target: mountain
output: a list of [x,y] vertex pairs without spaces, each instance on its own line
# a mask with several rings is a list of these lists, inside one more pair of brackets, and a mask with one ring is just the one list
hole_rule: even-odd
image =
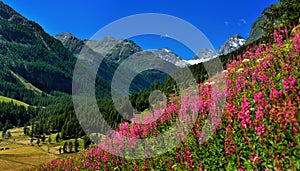
[[190,60],[185,60],[186,63],[190,65],[192,65],[208,61],[218,56],[215,50],[213,50],[206,48],[204,48],[197,52],[197,54]]
[[[65,47],[67,48],[76,56],[79,54],[84,45],[88,43],[91,50],[104,56],[106,59],[115,63],[119,63],[123,61],[135,53],[143,51],[141,47],[134,42],[130,40],[116,39],[110,36],[105,37],[102,41],[88,40],[82,40],[77,38],[70,33],[65,32],[55,35],[54,37],[62,42]],[[188,66],[178,55],[166,48],[160,48],[152,51],[155,55],[166,61],[171,63],[181,68]]]
[[[110,82],[114,72],[121,62],[128,58],[129,56],[138,52],[142,52],[142,49],[132,41],[128,40],[121,40],[111,37],[107,37],[100,41],[78,39],[70,33],[63,33],[55,36],[55,39],[44,31],[42,27],[36,23],[25,18],[10,7],[0,2],[0,88],[0,95],[23,101],[29,104],[35,104],[40,103],[42,94],[50,94],[56,91],[71,94],[71,87],[73,68],[84,44],[88,41],[90,45],[86,52],[91,55],[102,55],[105,59],[98,70],[99,76],[99,86],[104,92],[104,98],[109,94],[110,88]],[[213,50],[204,49],[200,50],[194,58],[188,61],[182,60],[179,56],[167,49],[164,48],[153,51],[154,54],[178,67],[183,67],[199,63],[210,59],[210,56],[215,57]],[[134,81],[132,85],[132,92],[145,88],[157,81],[163,81],[165,75],[161,77],[159,76],[154,77],[152,73],[158,73],[151,71],[143,76],[139,75]],[[224,45],[218,51],[219,55],[224,54],[237,49],[244,43],[244,39],[235,34],[232,38],[228,39]],[[90,64],[93,65],[93,60]]]
[[[0,123],[0,130],[5,132],[6,130],[15,126],[22,127],[30,121],[34,121],[64,114],[70,116],[63,119],[68,120],[72,117],[72,127],[79,125],[74,112],[71,95],[72,91],[73,72],[77,59],[69,50],[64,47],[62,43],[45,32],[41,26],[36,23],[25,18],[10,7],[0,1],[0,103],[1,108]],[[98,100],[103,102],[110,98],[110,85],[107,81],[96,75],[95,93]],[[75,86],[80,84],[75,81]],[[48,131],[54,130],[48,127]],[[6,101],[11,99],[11,103]]]
[[[145,52],[137,44],[130,40],[124,39],[116,39],[109,36],[100,41],[92,40],[83,40],[76,37],[70,33],[66,32],[53,36],[58,40],[77,57],[80,55],[81,58],[86,58],[86,60],[90,60],[90,56],[96,59],[103,59],[99,67],[98,71],[98,75],[105,79],[108,83],[112,82],[115,72],[120,65],[128,58],[133,55],[140,52]],[[162,72],[154,70],[150,70],[142,73],[137,73],[137,76],[133,80],[130,86],[130,93],[137,92],[143,89],[147,89],[148,88],[155,83],[159,82],[163,82],[168,75]],[[179,57],[173,53],[167,53],[162,50],[158,50],[150,54],[148,53],[140,53],[150,57],[154,57],[153,53],[157,54],[162,58],[170,59]],[[134,69],[136,67],[128,67],[129,70],[136,72]],[[95,62],[89,61],[89,62],[93,66]],[[84,51],[81,50],[84,48]],[[123,93],[124,92],[118,92]]]
[[194,57],[190,60],[184,60],[185,63],[187,63],[187,65],[193,65],[205,62],[213,59],[219,56],[228,54],[232,52],[237,50],[244,45],[246,41],[243,37],[238,34],[235,34],[226,40],[226,42],[216,51],[211,49],[205,48],[200,49]]
[[192,59],[193,60],[201,59],[206,60],[211,58],[217,55],[216,51],[210,49],[204,48],[199,51],[197,53]]
[[[103,71],[102,77],[109,81],[113,77],[112,71],[116,69],[120,63],[126,59],[130,56],[136,53],[144,51],[143,49],[134,42],[130,40],[115,39],[115,38],[109,36],[100,41],[90,40],[85,40],[79,39],[70,33],[66,32],[58,34],[54,37],[61,41],[65,47],[71,51],[77,57],[85,44],[89,43],[88,51],[89,55],[92,54],[98,55],[101,54],[105,59],[103,62],[103,68],[99,67],[100,71],[104,70]],[[220,48],[217,52],[213,50],[206,48],[200,49],[194,57],[190,60],[184,60],[178,55],[167,48],[162,48],[155,50],[151,51],[154,55],[180,68],[183,68],[192,65],[208,61],[220,55],[224,55],[229,53],[238,49],[245,44],[246,40],[241,36],[239,34],[235,34],[228,39]],[[154,80],[155,81],[160,81],[164,79]],[[148,54],[147,52],[143,54]],[[110,63],[115,63],[115,65]]]
[[[120,42],[115,45],[105,53],[105,57],[109,59],[114,62],[118,63],[123,61],[127,59],[130,56],[138,52],[142,51],[142,48],[137,45],[132,41],[130,40],[126,40],[126,39],[124,40],[120,40]],[[102,40],[105,41],[106,39]]]
[[108,36],[104,38],[104,39],[100,41],[92,40],[83,40],[76,37],[70,33],[68,32],[64,32],[53,36],[57,39],[62,42],[63,45],[68,49],[76,56],[78,56],[82,49],[86,44],[88,44],[88,48],[95,52],[96,53],[100,54],[106,58],[113,62],[118,63],[124,60],[133,54],[142,51],[141,47],[140,47],[130,40],[115,39],[115,38]]
[[85,41],[83,40],[81,40],[75,37],[75,36],[68,32],[64,32],[64,33],[59,34],[55,36],[55,38],[61,41],[64,46],[68,49],[76,56],[79,54],[85,43]]
[[217,53],[220,55],[225,55],[229,53],[238,49],[245,44],[246,40],[240,35],[238,34],[236,34],[232,36],[228,39],[226,41],[218,50]]
[[287,27],[287,28],[298,25],[299,24],[300,12],[299,14],[300,8],[300,1],[298,0],[291,0],[289,1],[279,1],[279,3],[275,4],[273,4],[265,9],[264,10],[261,15],[253,24],[250,33],[249,37],[247,40],[247,44],[251,43],[264,37],[268,37],[271,33],[272,34],[275,29],[277,30],[280,24],[281,28]]
[[267,8],[262,12],[261,16],[258,17],[253,24],[251,28],[251,30],[248,38],[246,42],[246,44],[248,44],[257,40],[263,37],[264,35],[265,37],[264,33],[263,26],[264,23],[268,22],[267,15],[266,17],[266,13],[270,13],[271,11],[271,9],[273,5]]
[[[74,56],[57,41],[47,34],[43,30],[39,25],[26,19],[12,9],[1,2],[0,5],[0,24],[1,56],[1,64],[5,66],[1,67],[1,72],[12,71],[19,75],[45,92],[49,92],[53,90],[68,91],[70,87],[72,64],[74,64],[75,60]],[[14,77],[13,75],[9,74],[8,77]],[[55,83],[61,83],[59,86]]]
[[[10,7],[1,2],[0,3],[0,95],[23,101],[31,105],[38,105],[50,96],[45,96],[45,94],[49,94],[56,91],[71,94],[72,90],[72,77],[76,59],[72,53],[62,45],[62,43],[45,32],[42,27],[36,23],[25,18]],[[104,98],[109,96],[109,84],[101,78],[97,76],[98,89],[104,90],[98,95]]]
[[161,48],[157,50],[154,50],[152,51],[154,55],[159,57],[164,60],[173,64],[178,67],[182,68],[187,67],[187,63],[183,61],[183,59],[179,56],[170,50],[166,48]]

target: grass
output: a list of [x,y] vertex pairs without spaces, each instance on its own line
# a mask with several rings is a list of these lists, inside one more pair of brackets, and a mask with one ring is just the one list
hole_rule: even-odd
[[24,170],[27,168],[29,168],[40,165],[41,163],[45,162],[58,158],[58,156],[51,154],[49,154],[41,150],[34,146],[27,146],[25,147],[12,150],[8,150],[5,152],[1,152],[0,155],[0,160],[1,164],[0,166],[0,170]]
[[6,103],[12,102],[17,105],[21,106],[25,106],[23,107],[28,108],[30,105],[21,101],[14,99],[3,96],[0,96],[0,102],[8,102]]
[[33,91],[38,93],[42,93],[43,91],[33,85],[25,79],[19,75],[15,73],[12,71],[11,72],[14,76],[15,77],[25,86],[25,88]]
[[[76,153],[62,153],[60,155],[58,149],[66,142],[72,141],[74,143],[74,139],[64,141],[56,142],[55,138],[57,134],[51,134],[51,138],[52,140],[50,144],[48,142],[48,135],[46,135],[46,140],[37,145],[37,140],[34,141],[32,146],[30,142],[30,137],[23,135],[23,127],[19,128],[16,128],[8,130],[13,136],[7,139],[0,138],[0,149],[5,148],[10,148],[7,150],[0,150],[0,171],[5,170],[5,171],[16,170],[25,170],[29,168],[37,167],[43,163],[46,163],[54,159],[60,159],[58,158],[64,159],[70,157]],[[81,150],[83,146],[83,140],[78,138],[79,146],[79,150]],[[0,130],[0,136],[2,133]],[[49,153],[47,152],[49,147]]]

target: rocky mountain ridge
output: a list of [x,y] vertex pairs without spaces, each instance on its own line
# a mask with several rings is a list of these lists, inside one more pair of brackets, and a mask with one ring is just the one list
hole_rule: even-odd
[[238,34],[235,34],[226,40],[226,41],[217,51],[210,49],[204,48],[197,52],[197,54],[190,60],[185,60],[185,62],[189,65],[193,65],[205,62],[215,58],[221,55],[225,55],[239,49],[240,48],[245,45],[246,41],[242,36]]
[[228,39],[226,41],[218,50],[217,53],[220,55],[225,55],[229,53],[238,49],[246,43],[246,41],[242,36],[238,34],[235,34]]
[[[101,54],[110,61],[116,63],[120,63],[128,57],[138,52],[142,52],[143,49],[130,40],[116,39],[109,36],[100,41],[90,40],[82,40],[77,38],[70,33],[66,32],[65,33],[61,33],[55,36],[55,38],[61,41],[66,48],[68,48],[76,57],[80,52],[80,51],[87,42],[90,49],[97,53]],[[185,60],[181,57],[167,48],[160,48],[156,50],[150,50],[154,55],[180,68],[183,68],[192,65],[208,61],[220,55],[224,55],[236,50],[245,44],[246,40],[241,36],[239,34],[235,34],[228,39],[217,51],[210,49],[204,48],[199,50],[195,56],[190,60]],[[148,54],[147,52],[143,54]]]

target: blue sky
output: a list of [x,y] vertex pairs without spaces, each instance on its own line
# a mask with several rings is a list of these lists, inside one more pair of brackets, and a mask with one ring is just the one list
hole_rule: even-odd
[[[278,3],[278,0],[254,0],[250,1],[236,0],[219,1],[213,0],[206,1],[196,0],[105,0],[53,0],[49,1],[41,0],[4,0],[3,2],[11,6],[17,11],[27,18],[36,22],[42,26],[49,34],[54,35],[63,32],[70,32],[79,38],[88,39],[96,33],[100,29],[106,25],[118,19],[131,15],[143,13],[162,13],[175,16],[185,20],[192,24],[202,31],[217,50],[226,40],[230,36],[237,33],[247,38],[251,28],[252,24],[265,8],[274,3]],[[183,45],[173,40],[166,38],[163,39],[157,36],[149,36],[134,37],[133,40],[144,49],[155,49],[161,47],[167,47],[181,56],[186,59],[190,59],[193,55]]]

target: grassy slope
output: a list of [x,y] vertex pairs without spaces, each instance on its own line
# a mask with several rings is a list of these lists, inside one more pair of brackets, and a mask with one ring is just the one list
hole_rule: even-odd
[[22,77],[12,71],[11,72],[14,76],[16,78],[27,88],[25,89],[28,89],[38,93],[42,93],[43,91],[33,85]]
[[18,100],[6,97],[2,96],[0,96],[0,102],[9,102],[7,103],[12,102],[17,105],[26,107],[27,108],[30,106],[28,104]]

